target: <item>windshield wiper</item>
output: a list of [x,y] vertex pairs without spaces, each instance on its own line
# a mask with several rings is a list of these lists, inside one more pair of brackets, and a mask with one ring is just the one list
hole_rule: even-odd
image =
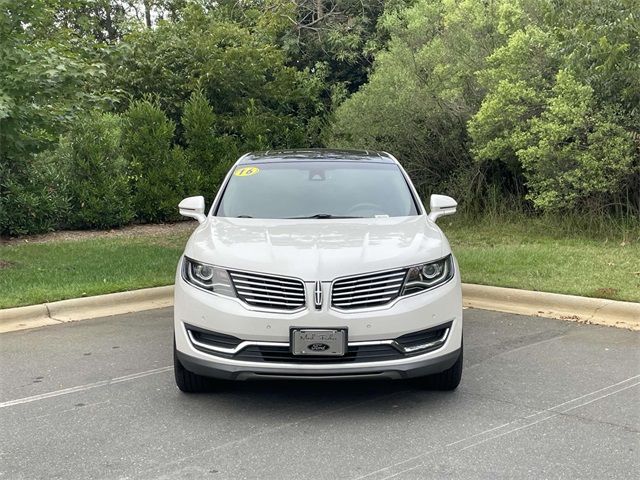
[[324,213],[319,213],[310,216],[294,217],[288,217],[288,219],[341,219],[358,218],[362,218],[364,217],[354,216],[341,216]]
[[252,216],[248,215],[239,215],[235,218],[253,218]]

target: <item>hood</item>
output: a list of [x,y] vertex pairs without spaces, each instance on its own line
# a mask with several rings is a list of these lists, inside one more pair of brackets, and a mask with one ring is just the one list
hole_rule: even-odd
[[401,267],[436,259],[448,254],[449,247],[438,227],[422,215],[407,217],[351,219],[332,219],[276,220],[211,217],[196,229],[188,242],[185,255],[195,260],[228,268],[296,277],[306,281],[330,281],[338,277]]

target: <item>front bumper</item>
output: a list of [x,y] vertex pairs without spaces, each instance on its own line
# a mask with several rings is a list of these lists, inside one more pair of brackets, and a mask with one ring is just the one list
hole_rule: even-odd
[[[201,375],[225,379],[243,379],[260,377],[309,378],[341,378],[364,377],[408,378],[441,372],[453,365],[459,356],[462,342],[462,303],[460,279],[456,269],[456,275],[447,284],[428,292],[402,298],[383,308],[363,310],[339,311],[324,305],[322,309],[307,308],[293,313],[268,311],[249,308],[238,300],[220,296],[194,288],[177,275],[175,289],[174,323],[177,357],[186,369]],[[335,359],[328,363],[320,362],[304,363],[293,360],[276,362],[239,360],[228,355],[219,355],[196,348],[186,329],[186,325],[246,340],[283,345],[288,344],[290,327],[327,328],[348,328],[348,342],[367,342],[388,340],[444,324],[451,324],[444,343],[436,349],[390,360],[358,362],[341,362]],[[313,305],[313,289],[307,284],[307,305]],[[328,282],[323,288],[329,289]]]
[[279,364],[274,365],[262,364],[246,364],[249,362],[237,362],[233,364],[208,360],[188,355],[178,351],[177,356],[182,365],[189,371],[204,376],[228,380],[243,380],[265,378],[300,379],[339,379],[382,378],[397,379],[418,377],[441,372],[451,367],[460,356],[460,349],[432,358],[418,359],[421,357],[412,357],[413,362],[405,364],[390,364],[386,361],[376,365],[371,363],[360,364],[355,368],[346,368],[336,365],[313,365]]

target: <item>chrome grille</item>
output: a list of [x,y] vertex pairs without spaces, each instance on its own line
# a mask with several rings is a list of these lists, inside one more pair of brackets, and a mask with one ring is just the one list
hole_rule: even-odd
[[305,304],[304,284],[299,280],[276,276],[262,274],[233,271],[228,271],[239,298],[251,306],[284,310],[294,310],[303,307]]
[[337,280],[333,285],[332,292],[332,306],[342,309],[346,309],[365,308],[379,306],[387,304],[398,296],[406,275],[408,269],[399,269],[390,271],[364,275]]

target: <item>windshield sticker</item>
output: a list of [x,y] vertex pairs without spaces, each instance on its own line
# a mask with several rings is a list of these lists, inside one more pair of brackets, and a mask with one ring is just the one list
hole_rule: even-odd
[[250,176],[258,173],[261,170],[257,167],[243,167],[235,170],[234,175],[237,176],[241,177]]

